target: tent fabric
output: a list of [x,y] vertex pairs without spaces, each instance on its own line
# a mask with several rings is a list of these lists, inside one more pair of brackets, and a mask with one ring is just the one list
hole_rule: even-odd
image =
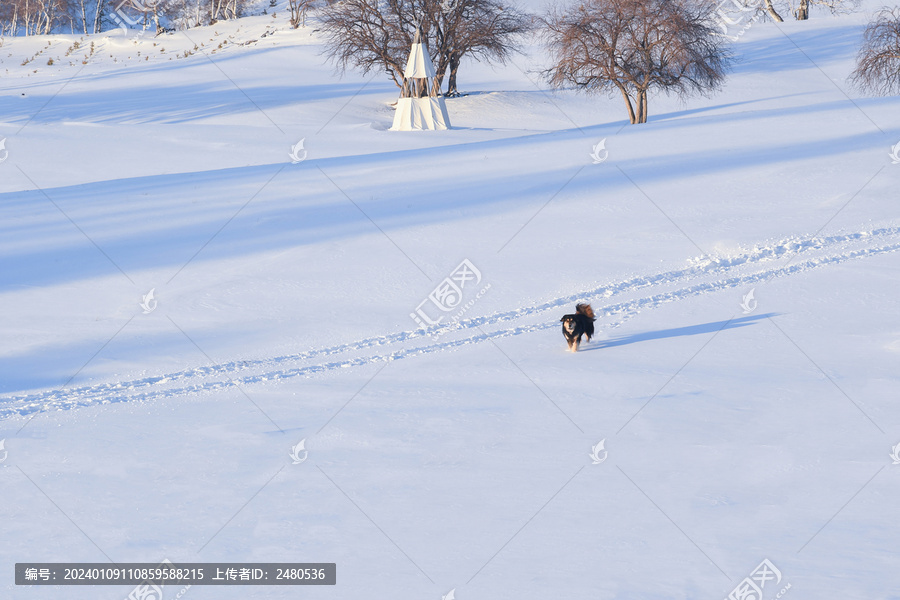
[[445,130],[450,128],[450,122],[445,103],[443,97],[424,97],[420,98],[402,98],[398,99],[393,125],[390,130],[401,131],[424,130]]
[[[445,130],[451,127],[444,98],[438,94],[435,84],[436,73],[427,46],[420,42],[420,33],[417,29],[411,49],[403,79],[400,98],[398,100],[391,130],[400,131],[425,130]],[[430,96],[424,97],[417,97],[427,89]]]
[[408,79],[417,78],[436,78],[436,73],[432,61],[426,47],[421,43],[413,43],[404,74],[404,77]]

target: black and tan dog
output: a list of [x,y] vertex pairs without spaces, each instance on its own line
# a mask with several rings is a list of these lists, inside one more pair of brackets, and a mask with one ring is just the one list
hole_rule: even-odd
[[593,311],[589,304],[576,304],[576,313],[564,315],[561,319],[562,325],[562,331],[567,341],[569,349],[573,352],[577,352],[583,335],[590,341],[594,333],[594,325],[593,323],[595,319]]

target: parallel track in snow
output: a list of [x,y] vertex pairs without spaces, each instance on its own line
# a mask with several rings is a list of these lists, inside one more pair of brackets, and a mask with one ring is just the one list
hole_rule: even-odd
[[[338,369],[356,367],[449,350],[459,347],[558,327],[557,314],[547,320],[545,313],[565,308],[580,300],[593,301],[602,330],[613,329],[640,312],[689,298],[736,288],[745,288],[777,279],[900,250],[900,228],[883,228],[875,230],[834,236],[783,240],[728,257],[696,259],[685,268],[652,275],[633,277],[527,307],[464,320],[442,334],[446,341],[433,341],[431,337],[438,329],[405,331],[292,354],[249,361],[233,361],[124,382],[110,383],[0,397],[0,419],[50,410],[64,410],[78,407],[129,401],[144,402],[181,395],[209,393],[233,387],[314,375]],[[323,361],[325,357],[363,353],[337,360]],[[631,294],[639,296],[611,303],[610,299]]]

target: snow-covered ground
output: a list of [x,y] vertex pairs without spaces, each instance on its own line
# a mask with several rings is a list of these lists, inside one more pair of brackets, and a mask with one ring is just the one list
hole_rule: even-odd
[[[0,547],[2,598],[120,599],[129,587],[15,587],[12,563],[29,561],[136,562],[336,562],[336,587],[191,587],[186,598],[359,598],[492,600],[500,598],[722,599],[766,558],[781,572],[763,596],[794,598],[900,598],[897,499],[900,489],[898,392],[900,349],[900,167],[888,155],[900,138],[900,98],[860,98],[846,83],[863,25],[878,3],[857,14],[751,27],[734,46],[738,61],[722,93],[685,102],[653,96],[648,125],[627,126],[621,99],[548,92],[536,77],[546,53],[535,43],[505,68],[467,63],[459,75],[464,97],[447,100],[453,131],[388,132],[397,88],[381,74],[338,76],[324,61],[315,29],[288,30],[285,10],[167,36],[46,36],[5,39],[0,50],[0,135],[9,156],[0,164]],[[421,330],[410,313],[440,314],[426,298],[466,259],[478,272],[462,291],[465,310],[458,328]],[[567,353],[557,320],[582,300],[598,311],[598,336],[578,354]],[[609,157],[596,165],[590,150],[603,139]],[[309,454],[297,465],[289,454],[301,440]],[[292,162],[290,149],[302,140],[306,159]]]

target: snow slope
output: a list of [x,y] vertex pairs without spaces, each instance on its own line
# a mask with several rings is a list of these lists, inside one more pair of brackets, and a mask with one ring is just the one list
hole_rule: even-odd
[[[888,155],[900,138],[900,98],[860,98],[845,84],[862,27],[875,2],[860,13],[785,24],[757,23],[733,46],[739,59],[722,93],[685,102],[653,96],[648,125],[627,126],[620,100],[546,91],[536,80],[545,52],[535,43],[506,67],[466,64],[459,81],[467,96],[448,100],[451,132],[388,132],[397,89],[380,75],[338,77],[323,60],[315,28],[289,30],[285,10],[163,37],[45,36],[4,40],[0,53],[0,134],[10,155],[0,165],[0,491],[4,598],[125,598],[129,587],[15,587],[11,568],[16,561],[337,562],[336,587],[192,587],[183,594],[191,598],[442,598],[453,588],[456,598],[723,598],[766,557],[782,572],[763,596],[797,598],[900,598],[896,503],[900,472],[889,454],[900,441],[897,393],[900,352],[899,166]],[[457,326],[421,329],[409,315],[466,258],[482,277],[462,292],[468,308]],[[577,355],[567,354],[557,319],[580,300],[593,303],[599,335]],[[289,451],[304,439],[308,460],[294,465]],[[603,139],[609,155],[598,165],[589,153]],[[301,139],[306,156],[295,164],[288,154]]]

